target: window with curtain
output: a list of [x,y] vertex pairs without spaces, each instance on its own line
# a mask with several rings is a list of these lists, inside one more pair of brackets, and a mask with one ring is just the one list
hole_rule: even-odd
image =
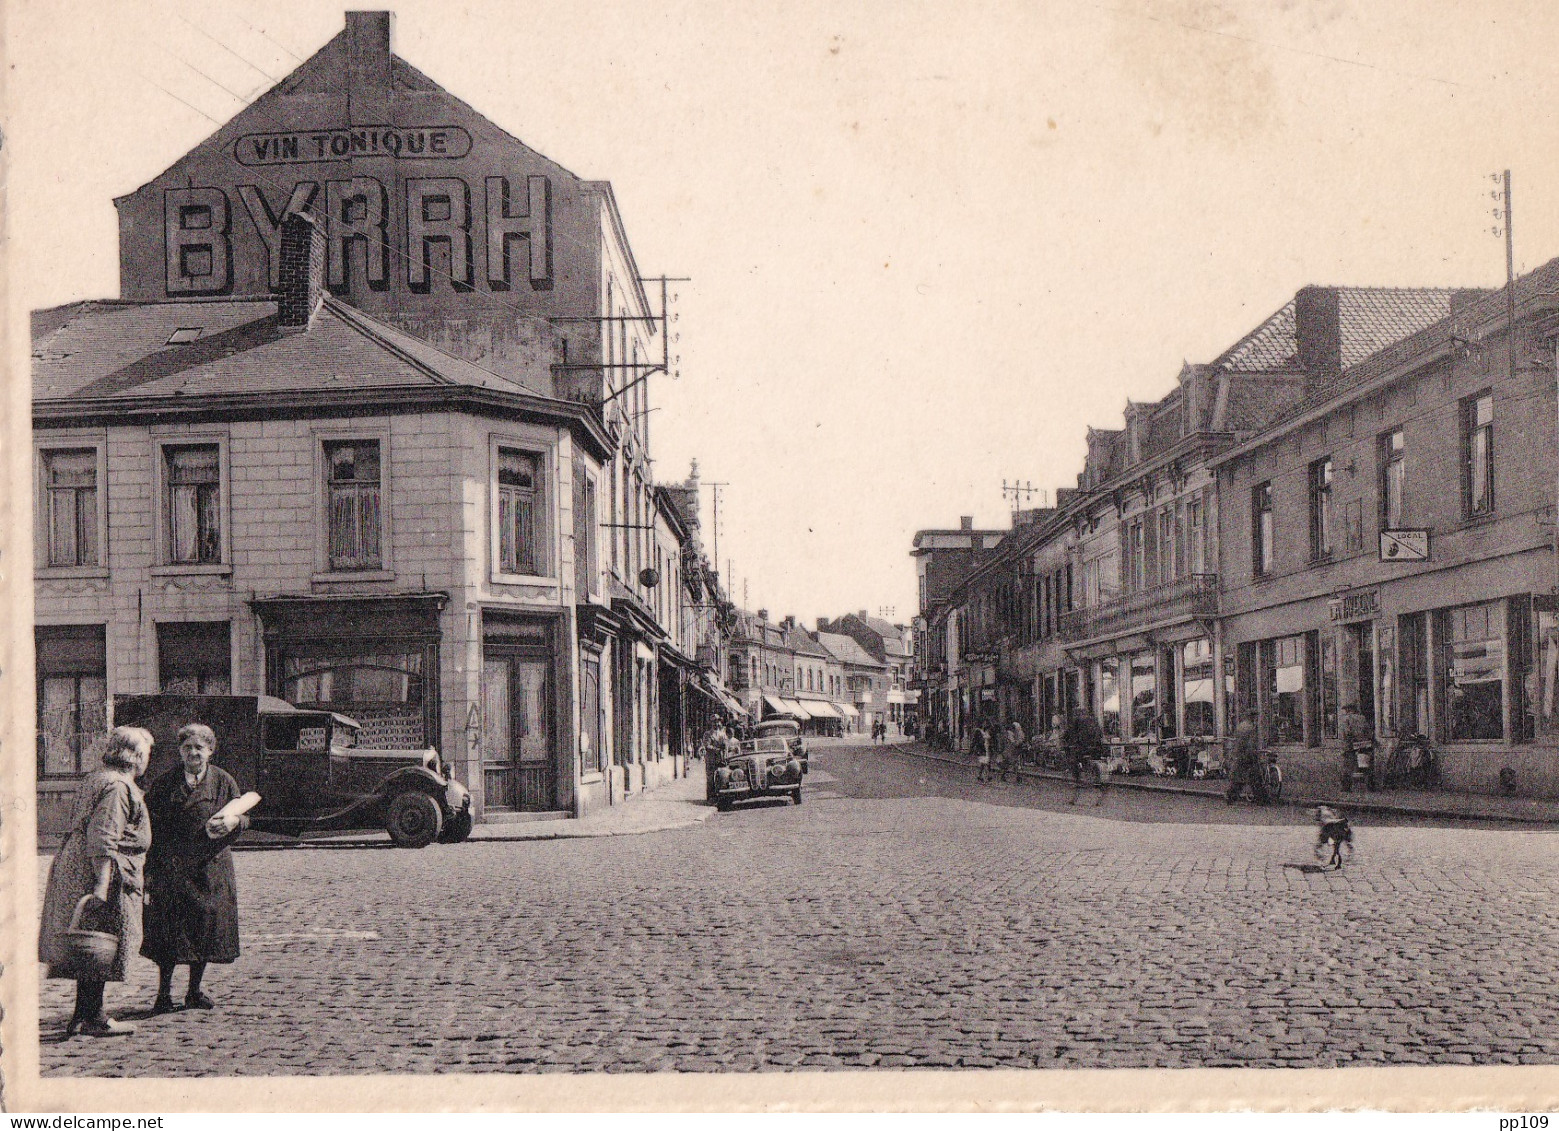
[[1306,693],[1305,641],[1303,636],[1292,636],[1265,642],[1263,648],[1266,660],[1265,669],[1266,695],[1268,706],[1268,741],[1275,744],[1298,743],[1304,740],[1304,701]]
[[97,451],[90,449],[43,451],[47,525],[47,564],[52,567],[98,566],[102,564],[98,515]]
[[381,470],[380,447],[378,440],[327,441],[324,446],[327,479],[328,547],[329,566],[333,570],[381,569],[383,561],[381,542]]
[[167,529],[167,560],[173,564],[216,564],[221,562],[220,472],[220,452],[217,444],[164,446]]
[[106,649],[105,627],[101,625],[40,626],[35,629],[37,716],[37,772],[40,777],[71,776],[96,768],[88,763],[95,744],[104,734],[107,724]]
[[1184,706],[1185,733],[1187,737],[1211,736],[1216,733],[1214,666],[1211,642],[1205,638],[1199,638],[1182,644],[1182,694]]
[[498,450],[497,481],[500,573],[533,575],[541,573],[538,550],[537,510],[539,498],[539,461],[536,455],[501,446]]

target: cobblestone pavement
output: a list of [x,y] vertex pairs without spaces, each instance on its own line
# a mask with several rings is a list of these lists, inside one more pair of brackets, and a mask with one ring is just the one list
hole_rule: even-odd
[[[419,852],[353,847],[239,853],[243,958],[207,974],[218,1009],[148,1018],[107,1064],[102,1041],[57,1041],[69,1009],[69,983],[45,982],[41,1001],[42,1069],[46,1075],[191,1075],[404,1072],[743,1071],[819,1067],[1005,1067],[1302,1066],[1559,1062],[1559,901],[1559,842],[1551,832],[1407,826],[1358,828],[1359,859],[1342,873],[1310,872],[1312,833],[1299,815],[1148,793],[1071,796],[1063,785],[976,786],[965,773],[888,750],[840,747],[818,752],[804,805],[751,805],[688,828],[636,836],[431,847]],[[121,1015],[152,1000],[156,971],[143,961],[132,984],[108,991]]]

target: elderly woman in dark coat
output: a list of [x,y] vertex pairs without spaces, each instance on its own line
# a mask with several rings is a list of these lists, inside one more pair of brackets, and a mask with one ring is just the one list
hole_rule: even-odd
[[179,731],[181,765],[160,776],[149,788],[147,798],[154,834],[153,848],[147,859],[146,933],[141,953],[159,966],[159,988],[152,1012],[156,1014],[173,1011],[172,982],[176,965],[189,966],[185,1008],[211,1009],[215,1003],[200,987],[207,963],[232,963],[239,955],[236,885],[230,845],[249,824],[248,818],[218,815],[221,809],[242,795],[237,783],[225,770],[210,763],[216,747],[215,733],[202,723],[190,723]]
[[[77,986],[75,1007],[65,1035],[118,1036],[135,1032],[133,1026],[108,1017],[104,1011],[105,981],[124,981],[128,962],[140,943],[142,931],[143,860],[152,839],[145,798],[134,780],[146,771],[153,742],[152,734],[138,727],[116,727],[110,734],[101,769],[88,774],[77,787],[70,828],[51,864],[42,911],[39,945],[39,959],[49,964],[49,978],[75,978]],[[82,968],[65,944],[79,905],[83,911],[79,927],[118,935],[116,956],[108,970]]]

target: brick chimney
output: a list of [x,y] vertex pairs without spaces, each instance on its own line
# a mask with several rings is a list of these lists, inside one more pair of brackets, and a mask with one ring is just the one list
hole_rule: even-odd
[[960,516],[960,530],[965,531],[973,531],[973,516]]
[[1339,291],[1334,287],[1306,286],[1295,295],[1295,328],[1299,366],[1305,371],[1307,388],[1339,375],[1341,370],[1340,309]]
[[319,223],[307,213],[292,212],[282,220],[279,249],[278,327],[299,330],[306,329],[321,299],[325,264],[325,239]]
[[391,55],[392,13],[388,11],[346,11],[347,91],[349,124],[363,126],[391,124]]
[[757,617],[760,622],[767,623],[769,616],[769,611],[765,608],[761,608],[757,610]]

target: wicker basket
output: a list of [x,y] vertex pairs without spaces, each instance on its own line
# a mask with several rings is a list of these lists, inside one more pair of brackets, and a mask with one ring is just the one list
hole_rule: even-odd
[[81,929],[80,922],[87,904],[93,897],[89,894],[78,902],[69,927],[64,934],[64,946],[68,963],[79,978],[91,980],[109,980],[120,946],[119,936],[109,932]]

